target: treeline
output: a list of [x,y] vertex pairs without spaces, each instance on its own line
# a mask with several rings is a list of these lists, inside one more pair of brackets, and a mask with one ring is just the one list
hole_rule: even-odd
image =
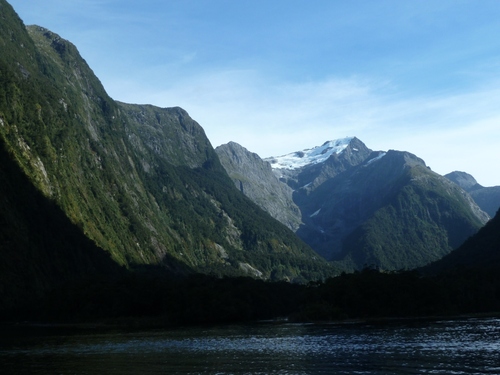
[[204,275],[194,275],[180,279],[169,279],[161,272],[149,268],[137,272],[124,274],[120,277],[94,279],[66,285],[54,291],[32,305],[3,316],[4,319],[16,319],[63,323],[101,322],[110,324],[143,325],[167,327],[183,325],[221,324],[251,322],[261,320],[284,319],[297,322],[318,322],[357,319],[406,318],[500,312],[500,275],[494,270],[458,270],[434,276],[423,276],[415,271],[385,273],[374,269],[368,269],[319,282],[302,285],[283,282],[269,282],[247,278],[221,278]]
[[303,307],[294,318],[303,321],[324,321],[348,319],[397,318],[436,316],[440,315],[449,316],[464,314],[489,313],[500,311],[500,276],[496,269],[470,269],[462,268],[435,275],[423,275],[417,271],[405,271],[386,273],[372,268],[350,274],[345,274],[318,284],[308,286]]
[[70,284],[53,291],[35,303],[4,315],[4,319],[11,319],[60,323],[72,323],[95,322],[132,325],[150,325],[166,327],[184,325],[198,325],[246,322],[286,316],[296,309],[294,297],[302,293],[304,286],[282,282],[267,282],[246,277],[220,278],[199,274],[180,279],[166,278],[162,273],[148,267],[147,273],[141,271],[124,275],[120,277],[92,279]]

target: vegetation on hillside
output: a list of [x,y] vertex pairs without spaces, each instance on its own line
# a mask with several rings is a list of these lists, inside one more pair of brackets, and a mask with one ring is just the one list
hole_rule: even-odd
[[0,267],[0,311],[40,299],[49,289],[57,288],[71,280],[78,278],[96,277],[103,274],[115,277],[124,271],[110,257],[108,253],[98,247],[82,233],[78,227],[72,224],[61,209],[34,187],[0,142],[0,252],[1,256]]
[[[116,102],[109,97],[100,82],[72,44],[49,30],[36,26],[25,27],[7,2],[0,0],[0,144],[3,154],[1,200],[0,222],[7,222],[0,229],[2,259],[0,267],[4,272],[0,278],[0,294],[5,304],[21,302],[24,285],[30,298],[58,287],[61,283],[89,275],[78,271],[82,257],[88,257],[94,268],[100,269],[92,252],[107,255],[117,269],[135,269],[139,266],[157,265],[167,273],[182,276],[195,272],[223,276],[251,275],[265,279],[304,282],[333,275],[336,271],[285,227],[248,200],[235,188],[222,167],[202,128],[183,109],[133,105]],[[71,233],[72,240],[60,239],[65,232]],[[53,277],[60,270],[65,277]],[[39,207],[46,207],[43,214]]]
[[357,269],[369,266],[388,270],[413,269],[437,260],[448,254],[481,227],[482,223],[473,213],[458,188],[450,188],[449,183],[433,172],[424,167],[415,166],[400,177],[398,184],[393,185],[394,193],[388,194],[383,206],[374,212],[373,216],[359,227],[344,240],[343,263],[351,261]]
[[336,262],[346,270],[360,270],[367,266],[388,270],[411,269],[423,266],[446,255],[479,229],[487,220],[488,216],[477,207],[472,200],[462,189],[426,167],[422,160],[409,153],[397,151],[389,151],[381,158],[355,166],[327,181],[310,194],[308,207],[304,208],[306,225],[297,233],[317,251]]

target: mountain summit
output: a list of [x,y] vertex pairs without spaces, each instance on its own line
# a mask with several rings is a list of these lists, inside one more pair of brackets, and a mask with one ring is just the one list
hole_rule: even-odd
[[271,164],[274,173],[281,181],[289,186],[299,195],[307,194],[327,180],[352,167],[364,161],[369,156],[372,151],[367,148],[365,144],[355,137],[348,137],[337,140],[327,141],[323,145],[300,151],[295,152],[279,157],[274,157],[263,159]]
[[275,157],[265,158],[264,160],[270,163],[273,169],[285,169],[294,170],[315,164],[323,163],[327,160],[334,154],[339,154],[346,149],[354,137],[346,137],[346,138],[335,140],[325,142],[323,145],[314,147],[313,148],[295,152],[286,155]]

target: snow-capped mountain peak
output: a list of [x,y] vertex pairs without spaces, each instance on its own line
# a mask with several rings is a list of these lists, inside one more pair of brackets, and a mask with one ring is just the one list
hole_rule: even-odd
[[280,156],[265,158],[264,160],[270,162],[272,169],[286,169],[293,170],[301,168],[307,165],[318,164],[324,162],[333,154],[339,154],[348,146],[354,137],[344,137],[346,138],[328,141],[322,145]]

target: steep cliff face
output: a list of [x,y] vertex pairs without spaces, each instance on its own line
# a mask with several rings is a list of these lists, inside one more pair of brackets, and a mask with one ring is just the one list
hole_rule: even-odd
[[[220,163],[202,128],[182,109],[118,103],[110,98],[99,81],[73,45],[49,30],[36,26],[25,27],[5,0],[0,0],[2,8],[0,27],[0,141],[9,157],[33,186],[58,207],[72,225],[96,247],[107,253],[115,264],[128,268],[144,265],[158,265],[172,273],[203,272],[221,275],[248,275],[271,279],[308,280],[331,274],[332,269],[288,229],[271,217],[237,190]],[[22,211],[17,229],[1,236],[32,236],[30,229],[22,230],[27,211]],[[15,250],[25,258],[37,255],[25,245]],[[16,260],[8,257],[2,260],[8,270]],[[50,271],[40,270],[39,279],[50,279]],[[14,238],[9,243],[25,243]],[[16,205],[9,205],[9,210],[16,210]],[[1,218],[7,220],[5,213],[0,213]]]
[[472,175],[464,172],[455,171],[445,175],[445,177],[454,182],[470,194],[479,207],[491,217],[495,216],[496,212],[500,209],[500,186],[484,187],[478,183]]
[[292,198],[293,190],[285,184],[281,183],[273,173],[272,169],[268,162],[262,160],[257,154],[249,152],[248,150],[236,143],[230,142],[215,149],[223,166],[239,190],[266,211],[273,217],[293,230],[297,230],[301,223],[301,217],[299,208],[294,203]]

